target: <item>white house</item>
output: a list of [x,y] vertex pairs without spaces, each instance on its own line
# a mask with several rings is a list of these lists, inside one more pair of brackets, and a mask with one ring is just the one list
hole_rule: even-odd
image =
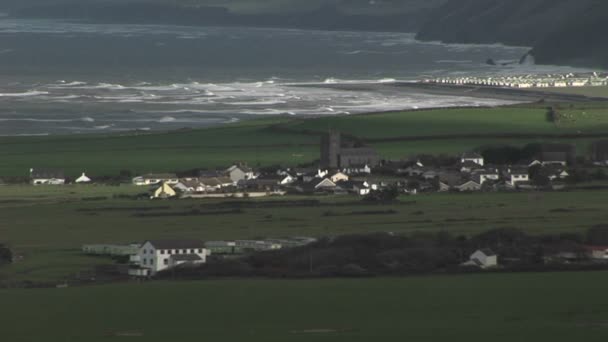
[[462,264],[462,266],[475,266],[479,267],[483,269],[492,267],[496,267],[498,265],[497,260],[497,255],[492,250],[488,249],[481,249],[476,251],[470,256],[468,261]]
[[183,178],[185,179],[180,179],[179,183],[173,186],[174,189],[178,190],[183,193],[189,193],[202,192],[206,191],[204,185],[200,182],[198,178]]
[[179,184],[179,178],[174,174],[145,174],[147,175],[140,176],[133,178],[132,183],[137,186],[143,186],[154,185],[162,183],[166,183],[172,185]]
[[239,181],[246,180],[254,179],[257,177],[256,176],[252,169],[249,168],[244,166],[234,165],[226,169],[225,173],[235,184],[239,182]]
[[91,181],[91,179],[83,172],[81,176],[75,180],[75,183],[90,183]]
[[31,168],[30,171],[30,180],[33,185],[61,185],[65,184],[65,178],[63,170],[45,169],[35,169]]
[[478,183],[482,185],[487,181],[495,181],[499,180],[500,176],[500,175],[498,171],[493,169],[485,169],[477,172],[473,173],[474,178],[479,180]]
[[338,184],[341,187],[349,191],[358,195],[363,196],[368,195],[371,191],[373,189],[370,189],[370,184],[364,181],[345,181]]
[[485,165],[484,164],[484,158],[480,154],[473,152],[465,152],[461,157],[461,163],[464,164],[467,162],[471,162],[481,166]]
[[518,182],[519,183],[522,182],[527,182],[531,179],[529,179],[529,174],[527,170],[528,169],[520,168],[512,168],[507,170],[505,174],[505,181],[512,186],[516,186]]
[[149,240],[143,244],[135,255],[131,255],[130,259],[132,266],[128,274],[135,276],[153,276],[158,272],[178,266],[188,264],[192,265],[206,263],[206,258],[209,254],[202,241],[196,240]]

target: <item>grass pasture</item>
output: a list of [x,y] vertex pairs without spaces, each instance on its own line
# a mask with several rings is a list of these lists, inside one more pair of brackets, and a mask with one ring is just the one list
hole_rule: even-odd
[[548,92],[560,94],[575,95],[581,95],[589,97],[604,98],[608,98],[608,86],[589,86],[585,87],[577,87],[555,88],[549,88],[543,89],[543,92]]
[[14,342],[45,341],[85,341],[92,342],[134,340],[182,342],[203,339],[207,340],[264,342],[303,341],[368,341],[372,340],[457,341],[564,341],[583,340],[592,342],[603,341],[608,333],[608,297],[604,296],[608,275],[605,271],[588,273],[490,274],[459,276],[436,276],[394,279],[314,280],[236,280],[174,283],[162,282],[60,289],[24,290],[0,290],[0,301],[5,309],[0,311],[3,337]]
[[559,125],[552,124],[546,121],[546,108],[522,107],[518,106],[474,109],[467,108],[461,109],[457,108],[385,113],[353,116],[336,116],[320,118],[315,120],[299,120],[291,122],[285,126],[296,131],[314,131],[321,132],[329,127],[363,138],[372,140],[401,137],[435,137],[454,136],[467,137],[511,134],[546,135],[604,133],[608,127],[608,108],[601,107],[595,108],[587,108],[582,105],[570,108],[568,106],[560,111],[572,116],[573,120],[566,121]]
[[576,144],[581,155],[588,153],[590,142],[608,133],[608,109],[605,104],[579,104],[575,106],[563,105],[564,120],[558,125],[545,121],[545,108],[536,105],[490,108],[456,109],[441,109],[348,116],[336,116],[307,119],[280,117],[257,119],[206,129],[151,133],[131,133],[111,135],[93,135],[30,137],[0,137],[0,176],[27,176],[31,167],[63,168],[70,176],[79,176],[83,170],[92,176],[116,175],[122,170],[128,170],[136,174],[206,168],[224,167],[238,161],[248,162],[251,166],[294,165],[311,162],[319,158],[319,143],[321,134],[331,128],[362,138],[386,158],[399,158],[415,154],[456,154],[482,146],[503,144],[522,145],[533,142],[566,142]]
[[447,231],[457,234],[471,234],[494,228],[514,227],[533,233],[583,232],[594,225],[605,223],[608,219],[604,204],[607,198],[604,191],[584,191],[541,193],[438,194],[403,197],[399,204],[385,205],[367,204],[354,197],[321,197],[318,204],[301,201],[316,199],[311,197],[291,197],[235,202],[231,200],[179,200],[157,201],[124,199],[114,195],[131,195],[143,192],[143,188],[127,186],[116,187],[102,186],[33,187],[2,186],[0,190],[0,236],[24,259],[14,264],[0,269],[0,278],[16,280],[60,280],[79,271],[90,269],[93,265],[108,263],[107,259],[86,257],[78,252],[83,243],[126,243],[158,238],[199,238],[205,240],[240,239],[297,236],[328,236],[379,231],[402,233]]

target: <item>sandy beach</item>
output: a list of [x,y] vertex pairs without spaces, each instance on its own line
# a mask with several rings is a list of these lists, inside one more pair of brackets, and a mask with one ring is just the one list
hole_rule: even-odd
[[[538,102],[542,101],[549,102],[603,102],[608,101],[608,98],[598,97],[591,97],[579,94],[567,94],[555,92],[555,90],[529,89],[520,89],[493,87],[484,87],[464,85],[452,85],[434,84],[418,82],[395,82],[380,84],[376,83],[344,84],[318,84],[313,86],[332,89],[374,91],[392,91],[396,93],[417,93],[441,96],[456,96],[503,100],[516,102],[527,103]],[[303,85],[306,86],[312,86],[314,85]]]

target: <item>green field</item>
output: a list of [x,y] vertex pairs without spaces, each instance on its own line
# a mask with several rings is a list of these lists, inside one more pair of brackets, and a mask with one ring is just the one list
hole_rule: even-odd
[[[281,117],[250,120],[213,128],[160,133],[133,133],[118,135],[96,135],[29,137],[0,137],[0,176],[27,176],[30,168],[42,167],[63,168],[70,176],[77,176],[83,171],[92,176],[116,175],[122,170],[128,170],[135,174],[206,168],[226,167],[235,162],[248,162],[251,166],[272,165],[296,165],[311,162],[319,158],[319,143],[321,134],[331,128],[363,138],[386,158],[398,158],[423,153],[437,154],[441,153],[456,154],[483,146],[501,144],[522,145],[533,142],[567,142],[576,144],[580,153],[587,154],[592,138],[584,138],[585,134],[605,134],[608,130],[608,109],[605,104],[579,104],[574,107],[567,105],[561,111],[565,118],[558,126],[545,120],[545,109],[540,106],[521,106],[494,108],[460,109],[445,109],[350,116],[337,116],[307,119]],[[402,138],[396,141],[382,141],[388,138]],[[565,133],[575,137],[561,138]]]
[[[116,340],[183,341],[214,339],[225,341],[369,341],[373,339],[417,341],[573,341],[603,341],[608,334],[608,297],[604,296],[608,272],[491,274],[400,278],[304,280],[263,280],[241,279],[188,282],[146,282],[58,289],[0,290],[0,336],[9,341],[112,341]],[[109,258],[85,256],[79,251],[83,243],[126,243],[165,238],[195,238],[210,240],[305,236],[331,236],[354,233],[393,232],[400,234],[443,231],[469,235],[495,228],[519,228],[531,234],[581,233],[608,220],[605,191],[451,194],[425,194],[402,198],[390,205],[368,204],[353,196],[303,197],[232,200],[175,200],[157,201],[132,199],[149,189],[134,186],[70,185],[60,187],[0,185],[0,243],[7,243],[17,256],[16,262],[0,268],[0,285],[23,281],[64,282],[99,265],[115,263]],[[74,177],[83,171],[92,176],[117,174],[122,170],[138,173],[184,170],[202,167],[223,167],[240,160],[253,166],[274,164],[291,165],[310,162],[319,157],[319,135],[330,127],[358,136],[373,146],[385,157],[395,158],[418,153],[457,153],[490,144],[523,145],[530,142],[563,141],[576,143],[580,152],[586,152],[592,140],[583,134],[602,134],[608,130],[608,109],[592,106],[561,109],[566,118],[558,126],[545,121],[545,108],[453,109],[309,119],[279,118],[252,120],[209,129],[143,134],[30,137],[0,137],[0,176],[26,176],[29,167],[58,167]],[[565,139],[555,136],[561,134],[582,135]],[[428,136],[424,141],[410,138]]]
[[543,92],[548,92],[561,94],[580,95],[591,97],[608,98],[608,86],[594,86],[592,87],[579,87],[557,88],[547,88],[543,89]]
[[[537,193],[430,194],[401,198],[400,204],[386,205],[364,204],[358,197],[322,197],[316,206],[300,204],[290,206],[290,201],[316,198],[302,197],[289,197],[264,200],[252,200],[237,213],[225,213],[234,208],[231,200],[190,200],[156,201],[121,199],[114,196],[122,194],[133,195],[146,190],[135,186],[76,186],[54,187],[5,186],[0,188],[0,235],[24,260],[0,269],[0,279],[56,281],[90,268],[96,264],[111,263],[109,259],[86,257],[79,252],[82,243],[124,243],[163,238],[199,238],[205,240],[238,239],[299,236],[323,236],[380,231],[402,233],[447,231],[457,234],[472,234],[494,228],[519,228],[533,234],[567,232],[582,232],[594,225],[605,223],[608,219],[605,209],[606,194],[602,191],[588,191]],[[393,213],[371,214],[367,212],[387,212]]]
[[2,337],[10,342],[53,341],[85,341],[90,342],[135,340],[180,342],[202,340],[267,342],[302,341],[446,341],[494,341],[498,342],[529,341],[604,341],[608,333],[608,298],[605,293],[608,276],[606,272],[581,273],[507,274],[490,274],[459,276],[436,276],[394,279],[316,280],[233,280],[177,283],[163,282],[60,289],[0,290]]

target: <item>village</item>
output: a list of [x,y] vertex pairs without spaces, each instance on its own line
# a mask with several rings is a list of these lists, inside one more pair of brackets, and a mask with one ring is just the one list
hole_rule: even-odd
[[[295,195],[351,195],[373,198],[374,194],[389,190],[399,194],[415,195],[420,193],[449,192],[562,190],[573,184],[608,178],[606,167],[608,163],[608,141],[596,141],[593,145],[590,159],[578,156],[574,145],[564,144],[529,144],[518,153],[525,158],[511,163],[494,163],[484,158],[484,154],[492,159],[503,159],[504,151],[487,150],[483,152],[466,151],[458,156],[444,156],[420,155],[397,161],[385,160],[371,147],[355,146],[335,130],[323,136],[318,163],[299,167],[267,167],[255,169],[243,163],[238,163],[224,169],[212,170],[199,170],[177,173],[153,173],[137,176],[131,179],[132,186],[141,187],[150,199],[163,199],[186,198],[196,199],[215,198],[248,198]],[[64,185],[69,183],[62,170],[44,169],[30,169],[30,183],[34,185]],[[75,184],[88,184],[96,182],[83,172],[81,176],[70,181]]]
[[[330,131],[322,137],[318,164],[301,167],[252,168],[244,164],[236,164],[221,170],[197,170],[195,174],[146,174],[131,178],[131,186],[143,188],[141,199],[158,201],[176,199],[217,199],[298,196],[327,196],[331,195],[354,196],[373,203],[391,203],[396,197],[448,192],[462,193],[483,192],[559,191],[582,182],[607,179],[605,169],[608,164],[608,141],[595,141],[590,159],[577,157],[575,146],[566,144],[541,144],[524,147],[520,153],[530,157],[514,163],[492,163],[488,161],[497,155],[504,156],[504,151],[485,150],[481,152],[468,151],[456,156],[437,156],[421,155],[401,161],[385,161],[373,148],[353,142],[353,137],[344,137],[339,131]],[[90,255],[122,259],[123,274],[137,278],[150,278],[169,270],[180,270],[211,263],[219,263],[261,253],[282,251],[303,248],[317,248],[318,238],[297,236],[275,239],[210,241],[190,240],[153,240],[124,244],[88,244],[82,246],[82,252]],[[543,263],[608,262],[608,247],[568,242],[556,247],[551,245],[543,256]],[[519,260],[528,256],[500,255],[492,250],[498,246],[485,242],[474,249],[465,249],[463,253],[472,253],[466,258],[453,258],[448,261],[467,269],[491,270],[509,265],[509,260]],[[36,186],[43,185],[88,184],[96,182],[83,172],[81,176],[69,181],[60,170],[32,169],[30,173],[30,183]],[[501,256],[506,263],[499,262]]]
[[433,79],[428,79],[421,81],[424,83],[438,84],[457,85],[489,86],[494,87],[519,88],[554,88],[577,87],[599,87],[608,85],[608,75],[601,75],[595,72],[591,74],[575,74],[571,73],[565,74],[530,75],[512,76],[464,77],[444,77]]

